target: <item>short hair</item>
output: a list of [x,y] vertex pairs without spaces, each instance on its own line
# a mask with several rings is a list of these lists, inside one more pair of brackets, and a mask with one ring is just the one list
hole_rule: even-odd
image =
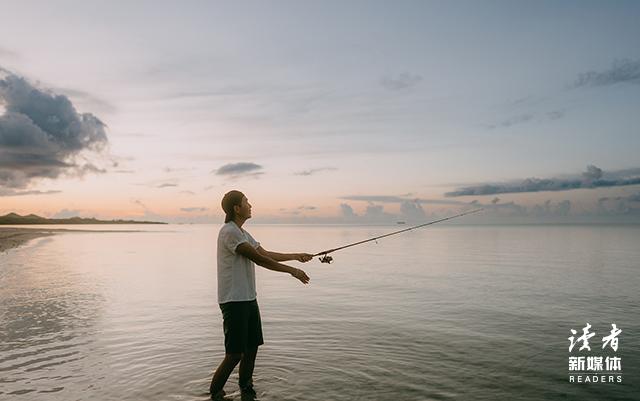
[[232,221],[235,217],[235,213],[234,206],[241,205],[242,200],[245,196],[242,192],[235,190],[231,190],[225,194],[221,202],[222,208],[225,213],[225,223]]

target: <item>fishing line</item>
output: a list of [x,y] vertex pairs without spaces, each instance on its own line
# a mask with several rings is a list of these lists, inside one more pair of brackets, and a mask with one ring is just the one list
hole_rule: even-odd
[[328,254],[340,250],[358,245],[368,242],[372,241],[376,241],[382,238],[394,235],[412,230],[437,223],[452,219],[484,210],[483,208],[473,210],[462,213],[426,223],[418,225],[404,229],[379,236],[367,239],[346,245],[339,247],[323,251],[312,255],[313,257],[317,256],[321,256],[319,260],[322,263],[331,263],[333,259],[330,255],[329,257]]

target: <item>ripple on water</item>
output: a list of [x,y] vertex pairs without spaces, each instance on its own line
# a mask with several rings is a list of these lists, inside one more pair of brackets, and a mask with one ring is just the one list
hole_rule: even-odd
[[[637,231],[595,236],[582,229],[491,228],[469,230],[461,228],[414,232],[403,241],[390,241],[346,252],[331,266],[306,265],[314,280],[308,288],[270,271],[258,273],[265,342],[259,351],[255,375],[256,388],[262,401],[362,400],[541,399],[632,399],[632,387],[567,387],[565,349],[566,328],[587,316],[601,327],[615,319],[626,333],[639,332],[637,299]],[[215,259],[210,245],[216,231],[191,231],[186,227],[161,236],[145,234],[57,236],[35,247],[18,249],[3,257],[0,273],[0,395],[13,400],[206,400],[211,374],[224,355],[220,310],[215,303]],[[355,241],[372,229],[316,227],[261,228],[264,239],[279,245],[302,244],[315,236],[332,243]],[[631,376],[640,350],[627,341],[624,346],[624,357]],[[225,389],[238,401],[237,369]]]

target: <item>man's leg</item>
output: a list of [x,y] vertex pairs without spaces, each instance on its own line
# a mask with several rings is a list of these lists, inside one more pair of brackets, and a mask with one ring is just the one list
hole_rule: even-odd
[[264,343],[262,329],[260,313],[257,300],[253,300],[248,303],[249,316],[248,331],[248,343],[240,363],[239,374],[239,384],[241,388],[246,390],[249,392],[253,392],[252,383],[252,379],[258,347]]
[[229,377],[231,373],[235,367],[243,358],[242,354],[225,354],[225,357],[216,370],[213,377],[210,387],[210,394],[213,396],[222,390]]
[[256,346],[255,348],[246,351],[243,355],[240,362],[239,373],[239,384],[241,388],[243,388],[252,383],[252,377],[254,369],[256,356],[258,349]]
[[225,357],[214,374],[210,387],[210,392],[212,397],[217,395],[223,388],[235,366],[239,363],[242,358],[243,350],[246,348],[248,320],[248,310],[246,302],[228,302],[228,303],[219,304],[223,315],[223,326],[225,341]]

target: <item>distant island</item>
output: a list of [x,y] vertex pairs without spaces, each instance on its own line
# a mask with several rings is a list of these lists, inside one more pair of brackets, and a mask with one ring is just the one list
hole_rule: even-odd
[[141,221],[125,220],[100,220],[93,218],[87,218],[75,217],[60,219],[50,219],[32,214],[22,216],[15,213],[10,213],[0,217],[0,225],[24,225],[31,224],[35,225],[70,224],[169,224],[164,222]]

